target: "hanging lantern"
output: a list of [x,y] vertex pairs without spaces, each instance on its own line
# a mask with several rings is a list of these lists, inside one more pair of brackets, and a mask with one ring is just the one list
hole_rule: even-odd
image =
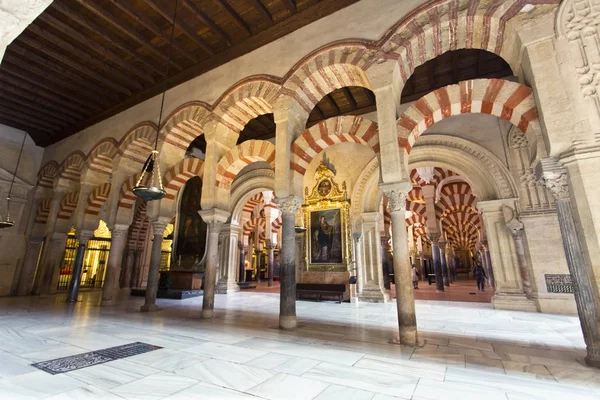
[[[166,194],[162,181],[158,157],[158,151],[154,150],[146,161],[139,179],[133,190],[134,195],[144,200],[150,201],[162,199]],[[142,184],[148,179],[148,175],[150,177],[147,185]]]
[[3,217],[0,215],[0,229],[8,228],[13,227],[15,223],[10,218],[10,198],[12,193],[12,189],[14,184],[20,161],[23,152],[24,144],[28,133],[24,133],[24,135],[18,159],[15,170],[13,174],[12,180],[7,198],[6,220],[1,218]]
[[[146,161],[142,169],[139,180],[133,190],[134,195],[144,200],[150,201],[155,200],[159,200],[165,197],[166,193],[162,181],[162,177],[160,173],[159,160],[159,153],[157,149],[158,143],[158,132],[156,134],[154,149]],[[164,89],[162,95],[158,124],[159,130],[161,125],[164,106],[165,95],[168,88],[169,70],[172,53],[172,48],[176,19],[179,0],[175,1],[175,9],[173,17],[173,21],[167,60],[164,84]]]

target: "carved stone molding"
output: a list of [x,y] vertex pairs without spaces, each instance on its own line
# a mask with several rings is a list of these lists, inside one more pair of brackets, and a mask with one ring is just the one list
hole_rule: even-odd
[[402,211],[402,212],[406,211],[406,200],[408,195],[407,192],[396,190],[398,189],[384,189],[384,193],[388,199],[390,210],[392,212]]
[[557,200],[569,200],[568,179],[566,171],[560,172],[544,172],[543,179],[546,186],[552,194]]
[[282,215],[295,215],[299,209],[302,203],[301,198],[294,196],[290,196],[285,198],[275,198],[275,202],[282,213]]

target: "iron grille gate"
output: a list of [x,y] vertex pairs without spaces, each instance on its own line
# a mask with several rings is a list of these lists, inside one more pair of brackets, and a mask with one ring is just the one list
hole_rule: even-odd
[[[102,288],[106,270],[106,266],[110,250],[110,239],[96,238],[89,240],[85,254],[82,271],[80,288],[85,289],[89,289]],[[67,242],[61,267],[57,290],[66,290],[70,282],[74,264],[76,252],[79,242],[74,236],[69,236]]]

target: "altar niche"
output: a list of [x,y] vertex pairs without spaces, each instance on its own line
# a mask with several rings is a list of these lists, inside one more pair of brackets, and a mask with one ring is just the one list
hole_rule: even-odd
[[349,214],[350,202],[347,197],[346,185],[343,181],[341,189],[334,179],[334,172],[324,164],[320,164],[315,173],[315,179],[316,183],[310,192],[308,187],[305,188],[305,203],[302,207],[304,224],[307,229],[304,237],[308,272],[348,272],[350,268],[351,252],[349,232]]
[[206,249],[207,225],[201,218],[198,212],[201,208],[200,204],[202,192],[202,180],[198,177],[193,177],[187,181],[180,200],[179,209],[177,216],[177,233],[174,245],[174,252],[171,269],[203,271],[203,261]]

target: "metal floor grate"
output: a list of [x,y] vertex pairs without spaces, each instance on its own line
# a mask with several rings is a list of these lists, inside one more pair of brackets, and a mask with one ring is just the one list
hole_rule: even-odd
[[84,368],[144,353],[160,349],[161,347],[139,342],[103,349],[81,354],[32,364],[32,366],[54,375]]

